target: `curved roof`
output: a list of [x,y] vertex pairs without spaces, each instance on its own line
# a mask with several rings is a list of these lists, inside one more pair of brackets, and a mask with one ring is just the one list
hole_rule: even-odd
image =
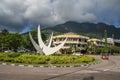
[[66,33],[62,35],[58,35],[53,37],[54,38],[64,38],[62,37],[67,38],[82,38],[89,39],[89,37],[84,36],[73,33],[69,32],[71,33]]
[[90,41],[97,41],[104,42],[102,40],[94,38],[87,40]]

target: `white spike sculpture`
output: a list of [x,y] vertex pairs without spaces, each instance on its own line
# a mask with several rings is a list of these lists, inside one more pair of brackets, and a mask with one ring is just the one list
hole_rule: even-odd
[[[32,43],[34,47],[37,51],[37,53],[43,54],[42,50],[41,49],[38,44],[34,41],[30,32],[29,31],[29,36]],[[53,34],[54,33],[52,33],[48,40],[46,44],[46,46],[50,46],[49,47],[51,46],[52,39],[51,41]]]
[[54,53],[60,49],[61,47],[62,49],[62,47],[65,43],[67,40],[67,38],[63,41],[64,42],[59,45],[55,47],[50,47],[52,42],[53,32],[51,35],[49,39],[48,40],[47,44],[45,45],[43,41],[41,36],[40,25],[38,27],[38,41],[39,45],[34,41],[30,33],[29,32],[30,39],[33,45],[37,51],[37,52],[41,54],[44,53],[46,55],[50,55]]
[[53,35],[53,31],[52,33],[48,40],[46,44],[46,46],[50,47],[52,42]]
[[37,53],[43,54],[43,53],[40,47],[39,46],[33,39],[30,32],[29,31],[29,36],[32,43],[34,47],[37,51]]

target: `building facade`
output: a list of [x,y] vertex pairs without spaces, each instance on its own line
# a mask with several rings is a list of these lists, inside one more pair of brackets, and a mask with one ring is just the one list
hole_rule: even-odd
[[90,46],[95,45],[96,47],[101,48],[105,46],[105,45],[104,41],[103,41],[99,39],[89,39],[88,42],[90,42]]
[[116,46],[120,47],[120,39],[114,39],[114,46]]
[[66,37],[67,39],[67,40],[64,46],[63,48],[62,46],[62,50],[66,50],[70,48],[72,46],[73,46],[77,49],[76,50],[80,51],[81,50],[85,50],[87,45],[87,39],[88,41],[89,37],[84,36],[73,33],[69,32],[71,33],[67,33],[62,35],[58,35],[53,37],[53,45],[55,46],[61,43],[65,40]]
[[[96,48],[103,48],[105,45],[105,40],[103,39],[94,39],[96,38],[90,39],[89,37],[80,35],[73,33],[69,32],[71,33],[61,34],[63,35],[58,35],[53,37],[53,45],[56,46],[63,42],[65,39],[66,37],[67,39],[67,40],[65,44],[62,48],[63,52],[64,52],[69,49],[71,49],[69,48],[74,46],[75,47],[75,51],[77,51],[81,52],[83,50],[87,50],[85,49],[91,47],[89,46],[94,46]],[[114,44],[112,40],[108,38],[107,39],[107,43],[108,47],[113,46],[114,46]]]
[[[105,40],[103,39],[89,39],[88,42],[90,42],[95,45],[95,46],[99,48],[103,48],[105,45]],[[108,47],[113,46],[114,46],[113,40],[112,42],[108,37],[107,39],[107,43]],[[109,39],[109,40],[108,41],[108,39]]]

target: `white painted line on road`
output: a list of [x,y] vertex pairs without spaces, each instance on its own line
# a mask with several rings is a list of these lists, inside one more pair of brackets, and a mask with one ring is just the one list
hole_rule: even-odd
[[74,66],[69,66],[72,67]]
[[19,65],[17,66],[23,67],[25,65]]
[[32,65],[28,65],[28,67],[35,67]]
[[58,75],[60,74],[56,74],[52,73],[54,74],[47,74],[50,75]]
[[56,66],[52,66],[55,68],[56,68]]
[[43,67],[45,66],[41,66],[39,67]]
[[107,71],[111,69],[105,69],[102,71]]
[[6,63],[2,63],[2,65],[8,65]]
[[91,70],[93,71],[89,70],[83,70],[81,71],[76,72],[79,73],[99,73],[99,71],[95,71]]
[[15,66],[15,64],[11,64],[11,66]]
[[81,65],[82,68],[84,65]]

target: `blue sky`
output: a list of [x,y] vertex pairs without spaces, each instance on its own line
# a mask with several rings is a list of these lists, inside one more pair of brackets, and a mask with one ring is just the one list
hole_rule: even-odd
[[114,25],[117,27],[120,27],[120,0],[0,0],[0,26],[1,24],[0,29],[1,30],[5,28],[13,32],[23,32],[28,31],[36,27],[37,26],[32,26],[35,25],[41,24],[41,25],[46,27],[50,27],[55,25],[64,23],[68,21],[84,22],[92,22],[94,23],[103,22],[107,24]]

